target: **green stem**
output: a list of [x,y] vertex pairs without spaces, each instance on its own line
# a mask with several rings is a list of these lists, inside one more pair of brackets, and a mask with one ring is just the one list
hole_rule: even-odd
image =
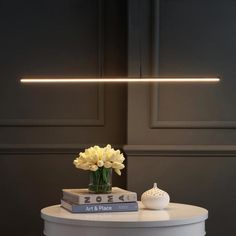
[[90,181],[89,188],[90,192],[101,193],[105,193],[110,192],[112,187],[111,182],[111,172],[112,170],[107,168],[101,167],[97,169],[99,170],[90,173]]

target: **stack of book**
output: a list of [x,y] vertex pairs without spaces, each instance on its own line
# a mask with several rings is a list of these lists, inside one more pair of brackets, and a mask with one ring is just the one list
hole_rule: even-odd
[[111,194],[90,194],[87,189],[62,189],[63,196],[61,200],[61,207],[66,209],[73,213],[85,213],[108,212],[123,212],[138,211],[137,195],[135,192],[131,192],[117,187],[113,187]]

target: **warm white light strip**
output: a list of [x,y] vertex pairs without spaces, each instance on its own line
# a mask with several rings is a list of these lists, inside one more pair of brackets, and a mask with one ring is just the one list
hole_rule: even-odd
[[24,78],[20,79],[21,83],[88,83],[97,82],[101,83],[114,82],[133,82],[137,83],[156,82],[216,82],[220,81],[220,79],[216,77],[216,78],[170,78],[163,78],[160,77],[156,78]]

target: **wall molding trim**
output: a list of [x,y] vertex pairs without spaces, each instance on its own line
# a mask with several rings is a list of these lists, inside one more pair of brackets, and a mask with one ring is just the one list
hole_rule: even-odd
[[81,144],[1,144],[0,147],[0,154],[73,154],[77,153],[83,149],[84,149],[90,146],[89,145]]
[[185,156],[192,157],[236,157],[236,145],[125,145],[123,148],[128,157],[147,156],[154,156],[161,157],[165,156],[176,157],[187,157]]
[[158,95],[159,93],[159,89],[160,89],[158,85],[152,85],[150,88],[150,113],[149,111],[150,117],[150,127],[151,129],[170,128],[177,128],[175,129],[187,128],[196,129],[194,128],[211,129],[229,129],[236,128],[236,121],[213,121],[215,120],[209,121],[169,121],[165,120],[163,121],[159,120],[159,114],[158,105],[159,99]]
[[[104,146],[106,146],[106,144],[97,144],[91,143],[93,144],[0,144],[0,154],[20,154],[18,155],[25,154],[72,154],[74,155],[85,149],[95,145]],[[112,146],[116,149],[122,149],[124,145],[118,144],[112,144]]]
[[0,119],[0,127],[86,127],[88,126],[93,127],[100,126],[104,126],[104,85],[98,85],[97,108],[97,117],[93,118],[87,118],[83,119],[79,118],[77,119]]
[[[128,157],[147,156],[152,156],[161,157],[165,156],[178,157],[231,157],[236,157],[236,145],[129,145],[113,144],[112,146],[116,149],[121,149]],[[95,144],[0,144],[0,154],[56,154],[70,154],[74,155],[87,148]],[[97,144],[97,145],[101,146],[105,146],[107,144]]]

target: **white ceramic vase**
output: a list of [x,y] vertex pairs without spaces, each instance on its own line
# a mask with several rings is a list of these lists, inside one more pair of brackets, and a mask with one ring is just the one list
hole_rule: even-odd
[[145,207],[145,208],[150,209],[159,210],[163,209],[167,207],[170,201],[170,198],[168,193],[158,188],[156,183],[155,182],[153,188],[144,192],[141,197],[141,201]]

